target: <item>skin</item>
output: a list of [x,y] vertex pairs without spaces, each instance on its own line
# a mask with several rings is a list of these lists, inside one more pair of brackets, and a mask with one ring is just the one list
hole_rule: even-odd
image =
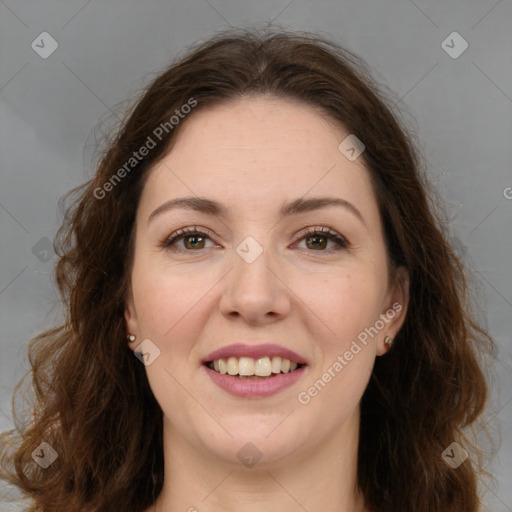
[[[184,120],[172,150],[151,171],[137,210],[135,250],[130,292],[125,311],[127,331],[137,337],[130,347],[133,351],[146,337],[158,347],[160,354],[146,369],[150,386],[164,413],[165,486],[150,512],[201,511],[287,511],[367,511],[355,485],[361,397],[368,382],[376,358],[385,354],[384,336],[395,337],[403,323],[407,309],[409,280],[404,270],[399,270],[402,281],[389,282],[383,230],[369,175],[360,158],[351,163],[337,148],[348,133],[311,107],[288,100],[260,96],[240,99],[200,111]],[[235,398],[216,386],[202,367],[202,359],[218,348],[237,342],[252,344],[277,343],[304,356],[309,363],[305,374],[292,386],[270,397],[255,399]],[[362,349],[307,405],[297,400],[298,392],[305,391],[348,349],[361,331],[371,326],[397,302],[403,306]],[[168,200],[185,196],[208,197],[229,206],[229,218],[223,219],[184,209],[168,211],[146,222],[151,212]],[[346,208],[334,206],[277,220],[277,211],[283,202],[302,197],[325,196],[343,198],[360,210],[364,223]],[[204,239],[184,238],[173,246],[182,253],[160,248],[159,243],[182,227],[194,227],[211,232]],[[349,248],[337,248],[336,242],[321,239],[319,249],[303,230],[309,227],[329,227],[348,240]],[[262,246],[264,253],[248,264],[235,250],[248,235]],[[248,441],[254,444],[262,456],[256,465],[247,468],[236,454]]]

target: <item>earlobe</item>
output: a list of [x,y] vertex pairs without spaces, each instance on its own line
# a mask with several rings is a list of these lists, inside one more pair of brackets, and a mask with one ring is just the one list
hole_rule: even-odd
[[385,336],[384,341],[385,347],[386,345],[387,350],[390,350],[392,346],[394,340],[389,336]]

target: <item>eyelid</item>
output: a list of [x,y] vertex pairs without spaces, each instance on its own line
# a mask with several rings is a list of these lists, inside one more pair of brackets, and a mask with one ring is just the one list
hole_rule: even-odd
[[315,226],[309,226],[299,231],[295,236],[296,237],[300,237],[300,238],[304,237],[304,236],[312,233],[319,232],[326,234],[336,235],[337,236],[342,237],[337,231],[327,226],[322,226],[319,225]]
[[[215,238],[213,234],[209,229],[199,226],[186,226],[175,231],[169,235],[164,238],[159,245],[164,248],[170,246],[170,242],[172,243],[173,239],[177,239],[178,237],[202,232],[206,235],[213,240]],[[187,252],[192,252],[191,250]]]

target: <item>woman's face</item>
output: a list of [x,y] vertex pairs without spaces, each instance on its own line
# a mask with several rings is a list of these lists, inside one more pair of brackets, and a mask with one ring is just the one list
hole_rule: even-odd
[[[404,320],[408,288],[389,284],[383,231],[369,175],[360,157],[354,160],[350,148],[344,155],[338,146],[348,135],[308,106],[283,99],[255,97],[200,111],[186,118],[172,150],[150,173],[137,210],[135,252],[132,275],[132,293],[126,303],[127,330],[138,338],[129,347],[144,352],[150,386],[163,411],[165,433],[209,456],[239,463],[253,455],[260,465],[317,449],[326,438],[346,435],[358,425],[359,402],[369,379],[376,356],[385,354],[384,336],[395,336]],[[206,367],[211,353],[234,344],[247,346],[228,350],[218,368],[227,374]],[[278,354],[290,349],[304,365],[292,374]],[[200,209],[161,207],[171,200],[192,197]],[[339,203],[321,207],[309,202],[317,198],[338,199]],[[237,371],[250,374],[255,371],[263,374],[254,380],[229,374]],[[185,227],[190,232],[166,246],[166,240]],[[264,344],[274,345],[251,353],[252,348]],[[221,216],[210,206],[213,202],[224,212]]]

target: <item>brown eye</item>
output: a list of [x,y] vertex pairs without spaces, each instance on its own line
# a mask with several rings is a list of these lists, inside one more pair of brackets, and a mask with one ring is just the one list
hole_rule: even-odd
[[[165,249],[177,252],[198,252],[209,247],[205,246],[206,241],[212,239],[209,235],[195,227],[179,230],[163,241],[160,246]],[[311,251],[328,253],[349,247],[349,243],[342,237],[328,228],[314,228],[306,232],[298,242],[306,241],[306,248]],[[184,244],[182,247],[177,247],[177,243],[183,240]],[[333,242],[336,246],[328,248],[329,242]]]
[[[161,243],[161,247],[165,249],[178,251],[179,252],[191,252],[207,248],[205,245],[207,239],[211,240],[210,236],[206,233],[201,231],[194,227],[195,228],[186,228],[179,230]],[[183,240],[184,242],[184,248],[175,248],[176,244]]]
[[[191,249],[204,248],[204,239],[205,238],[200,235],[187,235],[182,237],[182,238],[185,242],[184,241],[186,249]],[[190,246],[186,244],[189,242]]]
[[330,230],[329,228],[316,228],[306,232],[305,236],[302,237],[300,241],[306,241],[307,248],[317,252],[330,252],[333,248],[326,250],[329,241],[334,242],[335,246],[334,250],[339,250],[342,248],[348,248],[349,244],[346,240],[335,232]]

